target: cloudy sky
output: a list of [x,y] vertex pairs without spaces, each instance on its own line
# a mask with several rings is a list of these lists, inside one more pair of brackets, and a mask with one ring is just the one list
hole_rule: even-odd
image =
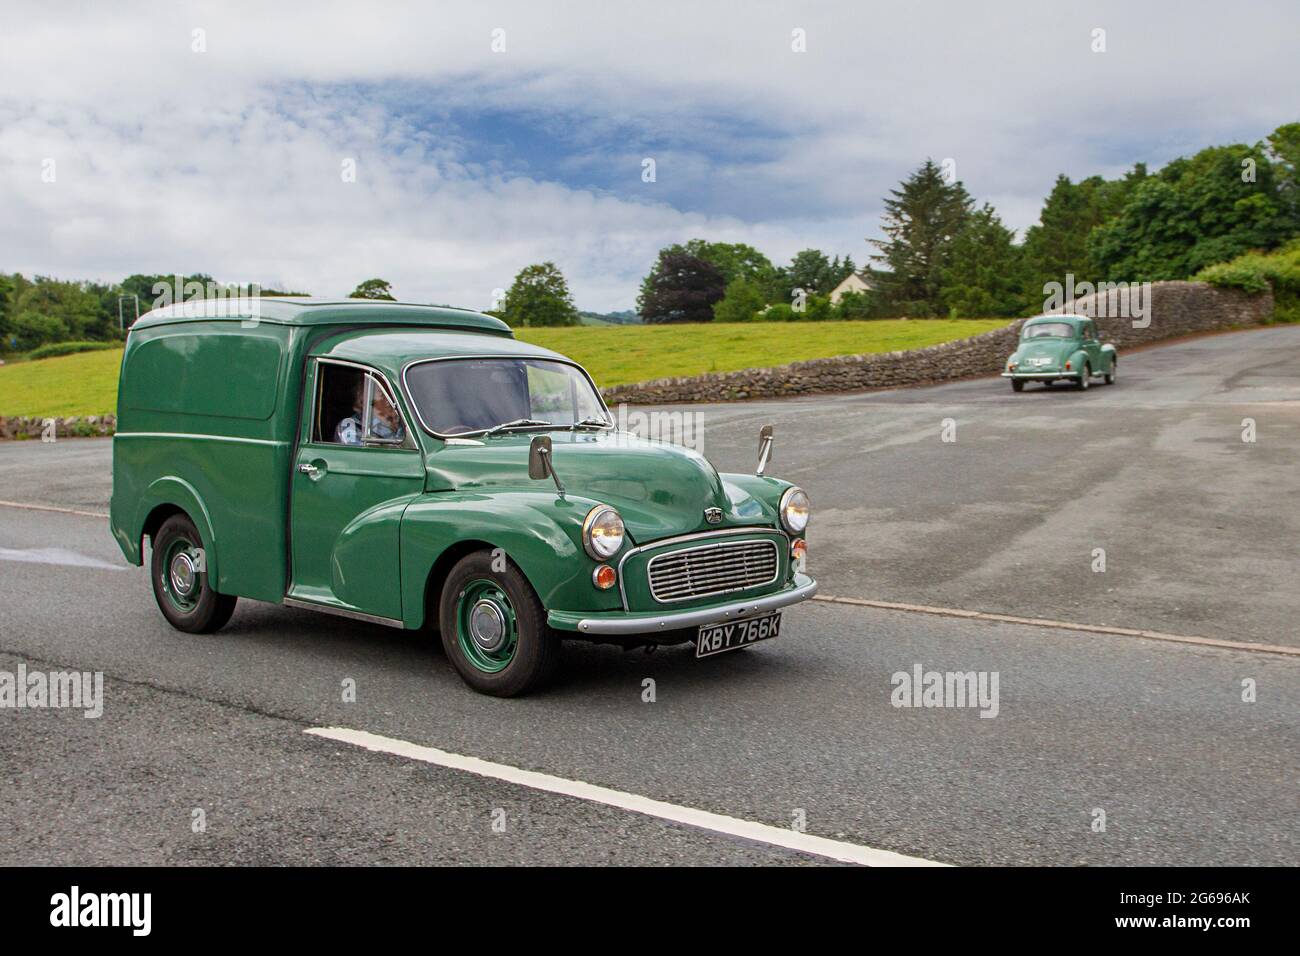
[[[639,282],[662,245],[695,237],[752,243],[778,262],[811,245],[862,262],[878,229],[883,195],[926,157],[955,159],[958,177],[1017,230],[1032,224],[1056,175],[1116,175],[1140,159],[1154,166],[1207,144],[1259,140],[1279,124],[1300,118],[1300,5],[1294,2],[888,3],[866,0],[795,2],[675,2],[177,3],[145,5],[6,0],[0,47],[0,271],[113,281],[134,272],[208,272],[219,279],[338,295],[376,274],[391,280],[400,298],[482,308],[527,263],[553,258],[568,276],[580,309],[632,308]],[[655,182],[642,179],[645,159],[655,160]],[[1105,52],[1092,52],[1097,29],[1105,30]]]

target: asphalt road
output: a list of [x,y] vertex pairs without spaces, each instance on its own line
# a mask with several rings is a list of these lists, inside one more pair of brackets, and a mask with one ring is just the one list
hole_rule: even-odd
[[[144,571],[125,566],[99,518],[0,507],[0,670],[103,670],[106,702],[98,720],[73,711],[0,709],[1,863],[825,863],[825,859],[308,736],[307,727],[344,726],[787,829],[801,815],[810,834],[953,864],[1295,864],[1299,855],[1300,658],[822,603],[792,609],[778,641],[699,663],[683,648],[648,655],[573,644],[558,684],[525,700],[499,701],[469,692],[428,637],[245,601],[226,630],[205,638],[174,633],[155,610]],[[829,592],[1295,644],[1299,329],[1281,328],[1198,340],[1121,358],[1122,383],[1109,390],[1013,393],[996,379],[902,392],[705,408],[705,451],[722,469],[748,467],[761,421],[777,423],[776,472],[804,483],[814,497],[813,568]],[[0,498],[102,511],[108,492],[108,443],[66,440],[52,445],[0,444]],[[975,708],[896,708],[891,675],[921,669],[998,675],[998,716],[985,720]],[[1259,440],[1239,450],[1241,417],[1256,418]],[[1091,572],[1091,546],[1107,547],[1108,571]],[[956,419],[957,442],[940,441],[942,418]],[[343,681],[356,681],[356,702],[342,702]],[[655,702],[643,701],[644,680],[654,680]],[[194,810],[204,811],[206,830],[193,832]]]

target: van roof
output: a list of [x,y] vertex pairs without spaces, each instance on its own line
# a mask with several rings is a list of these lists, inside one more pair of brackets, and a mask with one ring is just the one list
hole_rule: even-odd
[[331,299],[268,296],[193,300],[150,311],[132,325],[132,330],[191,321],[255,321],[274,324],[299,326],[363,324],[417,326],[465,330],[512,337],[511,328],[501,320],[479,312],[451,307],[359,299]]
[[426,359],[499,356],[514,358],[551,359],[571,363],[571,359],[553,351],[516,339],[485,343],[482,337],[460,330],[442,330],[409,328],[375,330],[347,330],[326,338],[313,347],[311,355],[352,361],[375,366],[393,375],[399,375],[403,367],[410,362]]

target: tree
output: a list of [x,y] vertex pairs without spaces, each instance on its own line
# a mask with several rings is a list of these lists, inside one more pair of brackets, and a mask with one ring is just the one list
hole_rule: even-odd
[[655,265],[643,282],[638,299],[638,309],[646,323],[704,322],[713,320],[713,306],[725,295],[726,281],[721,269],[709,261],[688,253],[678,247],[669,247],[661,251]]
[[0,273],[0,350],[7,348],[11,335],[12,307],[14,291],[14,281],[10,276]]
[[820,250],[810,248],[801,251],[795,255],[786,274],[789,285],[786,295],[792,295],[794,289],[801,289],[808,295],[829,293],[839,281],[836,273],[838,266],[833,270],[831,262]]
[[881,252],[872,259],[888,268],[873,273],[873,283],[886,308],[913,315],[938,315],[943,311],[941,298],[942,270],[948,263],[953,238],[969,217],[972,201],[961,182],[946,183],[939,167],[928,158],[886,201],[882,229],[887,239],[871,241]]
[[846,255],[841,263],[838,255],[832,261],[831,266],[830,289],[826,291],[831,291],[841,282],[857,270],[850,255]]
[[948,265],[942,270],[943,286],[941,293],[944,303],[953,317],[1011,316],[1019,315],[1028,304],[1025,300],[1021,249],[1015,245],[1013,231],[1004,226],[991,205],[987,204],[973,214],[953,239]]
[[1269,151],[1277,179],[1280,197],[1289,213],[1289,234],[1293,236],[1300,235],[1300,123],[1290,123],[1279,127],[1268,137]]
[[1292,214],[1265,146],[1236,144],[1203,149],[1190,158],[1177,158],[1137,185],[1118,215],[1093,230],[1087,242],[1088,254],[1108,281],[1149,281],[1186,278],[1210,264],[1226,261],[1252,249],[1268,250],[1279,245],[1292,233]]
[[714,322],[743,322],[752,320],[757,313],[761,312],[767,303],[761,287],[757,282],[740,277],[736,277],[726,287],[724,297],[713,306]]
[[574,305],[565,278],[554,262],[547,262],[527,266],[518,273],[507,293],[501,315],[510,326],[566,326],[579,324],[579,315]]
[[380,278],[372,278],[362,282],[349,294],[349,298],[395,301],[390,283]]
[[136,274],[129,276],[113,289],[105,299],[105,306],[109,313],[111,326],[116,332],[119,322],[118,296],[135,296],[134,300],[129,299],[121,303],[122,324],[128,328],[137,317],[136,310],[138,304],[139,315],[175,302],[205,298],[209,288],[217,285],[212,276],[201,273],[188,275]]
[[713,264],[721,271],[727,284],[739,278],[755,281],[761,281],[769,277],[775,270],[769,258],[751,246],[741,243],[708,242],[701,239],[692,239],[683,246],[674,246],[669,248],[683,251]]
[[88,283],[59,280],[38,275],[33,281],[20,283],[12,307],[13,323],[19,327],[20,349],[67,339],[78,340],[106,338],[108,331],[99,296]]

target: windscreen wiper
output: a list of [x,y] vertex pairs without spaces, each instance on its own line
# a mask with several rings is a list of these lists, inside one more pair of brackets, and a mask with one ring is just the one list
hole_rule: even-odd
[[488,429],[482,433],[483,437],[487,437],[501,431],[516,427],[541,426],[549,426],[553,424],[548,421],[523,418],[500,424]]
[[606,419],[602,418],[588,418],[575,422],[570,426],[570,430],[574,430],[584,427],[591,427],[608,428],[613,427],[613,423]]

